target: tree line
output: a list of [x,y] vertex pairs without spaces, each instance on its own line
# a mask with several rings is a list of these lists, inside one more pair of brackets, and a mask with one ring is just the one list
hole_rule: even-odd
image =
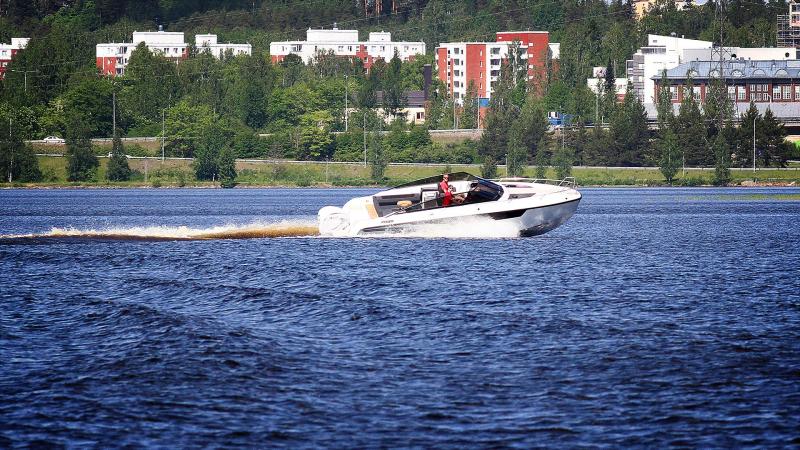
[[[56,134],[74,143],[92,137],[165,135],[165,155],[199,158],[197,177],[219,180],[230,157],[360,160],[373,141],[380,140],[380,153],[386,161],[480,162],[489,170],[507,161],[513,173],[516,167],[577,164],[634,165],[659,163],[661,135],[646,131],[638,101],[632,96],[617,104],[608,88],[596,97],[584,82],[594,66],[604,65],[617,74],[648,33],[675,34],[711,40],[717,33],[713,21],[715,3],[708,2],[678,11],[670,1],[659,1],[641,21],[635,21],[628,1],[574,0],[561,1],[511,0],[507,2],[424,0],[405,2],[399,12],[385,7],[377,18],[360,9],[362,2],[333,1],[318,5],[279,1],[222,1],[218,2],[77,0],[64,2],[0,0],[0,42],[20,35],[33,37],[27,49],[14,59],[0,88],[0,126],[10,119],[13,124],[2,148],[12,148],[14,142]],[[395,40],[424,40],[430,50],[443,41],[492,39],[495,31],[511,29],[548,29],[554,42],[562,42],[558,65],[541,72],[533,84],[504,69],[485,121],[486,134],[480,142],[441,146],[422,138],[422,131],[399,120],[384,126],[382,116],[397,117],[403,105],[403,91],[422,89],[422,65],[434,63],[432,56],[422,56],[411,62],[379,61],[367,72],[360,60],[349,61],[320,52],[308,66],[294,56],[272,65],[267,52],[271,40],[299,38],[308,26],[329,26],[335,21],[360,30],[391,30]],[[142,47],[135,49],[124,76],[117,78],[99,77],[94,62],[94,45],[99,42],[124,42],[135,29],[151,29],[164,22],[187,33],[216,31],[222,40],[253,42],[253,56],[225,56],[221,61],[192,49],[189,58],[177,64]],[[774,45],[775,13],[785,13],[786,5],[781,1],[756,2],[731,0],[727,9],[726,38],[729,45],[753,46]],[[443,84],[435,79],[424,129],[471,128],[478,126],[477,93],[471,85],[462,105],[455,105]],[[688,165],[713,163],[714,157],[698,155],[700,146],[712,144],[717,132],[698,129],[708,125],[701,107],[681,106],[684,111],[669,121]],[[781,151],[757,130],[768,129],[775,117],[756,118],[758,158],[769,164],[781,162]],[[545,131],[548,110],[572,115],[574,124],[558,140]],[[730,151],[732,166],[748,163],[741,143]],[[585,126],[598,118],[611,124],[608,131]],[[114,130],[114,97],[118,130]],[[704,136],[702,141],[682,136]],[[390,135],[377,134],[386,127]],[[378,91],[385,101],[378,105]]]

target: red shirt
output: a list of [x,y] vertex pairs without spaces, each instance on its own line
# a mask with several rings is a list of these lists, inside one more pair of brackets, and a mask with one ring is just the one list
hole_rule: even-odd
[[442,206],[449,206],[452,200],[452,193],[450,190],[448,182],[443,179],[439,184],[439,190],[443,191],[444,198],[443,196]]

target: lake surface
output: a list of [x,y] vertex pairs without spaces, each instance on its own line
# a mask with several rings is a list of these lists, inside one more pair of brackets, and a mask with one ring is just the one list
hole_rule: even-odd
[[[160,447],[233,446],[300,447],[569,447],[584,446],[797,447],[800,443],[800,203],[797,189],[586,189],[577,214],[562,227],[540,237],[508,239],[384,238],[333,239],[302,235],[313,228],[317,209],[372,191],[349,189],[161,190],[0,190],[0,265],[0,447],[50,445],[74,447],[156,446]],[[242,230],[264,229],[283,227],[291,237],[248,239],[169,240],[212,232],[246,238]]]

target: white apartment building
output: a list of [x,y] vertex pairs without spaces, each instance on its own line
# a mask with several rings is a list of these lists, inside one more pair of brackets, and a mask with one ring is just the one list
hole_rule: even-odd
[[0,79],[3,79],[8,65],[16,54],[18,52],[26,47],[30,39],[28,38],[12,38],[10,44],[4,44],[0,43]]
[[319,52],[333,52],[333,55],[350,58],[360,58],[364,63],[364,68],[369,69],[376,60],[381,59],[388,62],[397,53],[401,60],[406,61],[413,60],[416,55],[424,55],[426,50],[424,42],[392,42],[390,32],[370,32],[367,41],[359,41],[358,30],[340,30],[335,27],[329,30],[323,29],[316,30],[312,29],[307,29],[305,41],[278,41],[270,43],[270,52],[272,63],[281,62],[287,55],[292,54],[298,55],[306,64],[310,63]]
[[659,75],[665,70],[669,70],[687,61],[687,52],[702,50],[709,52],[713,45],[713,42],[681,38],[673,36],[648,35],[648,44],[637,51],[631,60],[626,61],[626,67],[627,77],[643,104],[654,103],[651,93],[654,92],[654,82],[652,77]]
[[[133,51],[140,43],[144,43],[152,52],[160,54],[177,62],[188,57],[190,44],[186,43],[183,32],[166,32],[161,30],[156,32],[134,32],[131,43],[102,43],[96,45],[96,64],[101,73],[105,75],[117,76],[123,74]],[[195,47],[200,51],[208,51],[217,58],[221,58],[228,51],[235,55],[244,54],[250,55],[252,51],[251,44],[217,44],[217,35],[209,34],[203,34],[195,36]]]

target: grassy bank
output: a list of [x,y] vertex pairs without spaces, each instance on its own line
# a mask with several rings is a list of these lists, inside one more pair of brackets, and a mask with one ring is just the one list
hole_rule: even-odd
[[[343,164],[307,163],[303,164],[248,162],[239,161],[237,165],[238,176],[237,183],[241,186],[376,186],[370,178],[370,168],[357,163]],[[110,183],[104,180],[107,158],[100,158],[100,164],[94,181],[79,183],[66,182],[66,157],[39,156],[39,164],[45,179],[36,185],[57,187],[62,186],[155,187],[167,186],[176,187],[193,186],[212,187],[215,183],[195,181],[190,160],[129,159],[129,164],[136,173],[132,181],[121,183]],[[660,172],[654,168],[596,168],[574,167],[573,175],[581,186],[662,186],[666,184]],[[447,171],[466,171],[477,175],[481,172],[479,165],[438,165],[420,166],[392,165],[386,168],[384,185],[395,185]],[[759,169],[754,179],[761,182],[800,183],[800,167],[789,170]],[[686,174],[679,173],[676,185],[697,186],[710,184],[714,173],[713,168],[703,169],[687,169]],[[753,172],[749,170],[732,170],[733,185],[746,180],[754,180]],[[533,177],[535,168],[527,167],[525,176]],[[555,179],[555,171],[549,170],[547,176]],[[504,167],[499,170],[501,176],[505,175]],[[0,186],[8,186],[7,182]]]

